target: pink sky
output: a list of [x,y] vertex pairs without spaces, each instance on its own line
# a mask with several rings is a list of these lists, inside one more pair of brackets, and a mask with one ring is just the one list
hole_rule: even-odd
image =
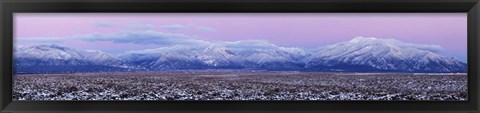
[[[25,38],[46,38],[50,37],[61,38],[69,38],[73,36],[78,36],[96,34],[112,34],[126,32],[138,32],[148,30],[154,30],[159,32],[190,35],[203,40],[215,41],[234,41],[252,39],[266,40],[270,42],[281,46],[312,47],[317,47],[349,40],[356,36],[360,36],[382,38],[390,38],[412,43],[438,45],[452,53],[466,55],[467,47],[467,17],[466,13],[134,13],[43,13],[16,13],[14,16],[15,25],[14,27],[16,39]],[[153,48],[157,46],[155,45],[118,44],[106,41],[93,42],[77,41],[68,41],[58,44],[71,47],[87,49],[96,49],[109,48],[113,51],[133,49]],[[39,44],[34,42],[16,42],[20,44],[25,45]]]

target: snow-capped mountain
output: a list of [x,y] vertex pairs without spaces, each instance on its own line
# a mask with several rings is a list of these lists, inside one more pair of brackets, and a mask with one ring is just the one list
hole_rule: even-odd
[[199,69],[219,67],[227,67],[235,64],[234,61],[239,61],[234,59],[235,56],[229,53],[228,49],[223,48],[209,47],[201,47],[179,46],[173,46],[171,47],[164,47],[155,49],[151,49],[136,51],[132,51],[120,56],[125,61],[131,64],[135,65],[142,66],[147,69],[154,70],[182,69]]
[[303,64],[299,61],[310,54],[310,52],[304,50],[299,48],[291,47],[282,47],[269,43],[265,41],[251,40],[246,41],[240,41],[227,43],[225,46],[228,47],[235,53],[239,56],[244,59],[243,65],[247,68],[255,69],[276,70],[297,70],[301,69]]
[[248,41],[248,43],[252,44],[256,47],[253,47],[245,42],[236,42],[195,46],[180,46],[180,45],[169,47],[165,47],[154,49],[150,49],[138,51],[131,51],[119,57],[135,65],[145,66],[145,68],[156,70],[175,69],[242,69],[246,68],[261,69],[278,69],[282,68],[286,69],[295,66],[295,68],[301,67],[295,63],[306,55],[301,49],[279,47],[269,43],[261,41]]
[[82,51],[82,52],[86,58],[84,59],[95,62],[97,64],[110,65],[114,65],[114,66],[123,64],[122,63],[122,60],[109,54],[99,50],[84,50],[86,51]]
[[53,45],[23,46],[16,47],[14,53],[15,71],[18,73],[54,73],[77,72],[102,72],[125,71],[151,71],[197,69],[236,69],[310,71],[343,71],[366,72],[466,72],[467,68],[467,64],[454,58],[444,56],[437,54],[441,48],[438,46],[407,43],[391,39],[383,39],[358,37],[348,41],[342,42],[324,47],[318,50],[305,50],[300,48],[290,47],[282,47],[263,41],[255,40],[251,40],[232,42],[210,42],[199,45],[179,45],[150,49],[131,51],[125,52],[117,57],[98,50],[81,50]]
[[[33,72],[66,71],[70,72],[79,71],[102,71],[117,70],[121,69],[122,64],[121,60],[101,51],[95,50],[86,51],[63,47],[56,45],[40,45],[36,46],[26,46],[15,49],[14,55],[15,59],[14,58],[16,72],[33,73]],[[101,68],[103,70],[97,70]]]
[[407,72],[466,72],[466,64],[454,58],[442,56],[435,53],[439,47],[430,45],[422,45],[407,43],[391,39],[380,39],[368,37],[357,37],[349,41],[336,44],[327,47],[320,50],[311,56],[304,59],[305,64],[305,68],[311,68],[323,70],[332,70],[355,71],[384,71]]

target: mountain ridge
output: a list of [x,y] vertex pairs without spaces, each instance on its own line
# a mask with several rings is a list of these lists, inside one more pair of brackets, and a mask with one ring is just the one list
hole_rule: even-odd
[[356,37],[351,40],[330,45],[316,51],[308,51],[303,49],[291,47],[282,47],[263,41],[245,41],[229,42],[217,44],[213,43],[199,46],[181,46],[181,45],[166,47],[125,52],[124,54],[118,56],[114,56],[99,50],[81,50],[53,45],[22,46],[15,49],[15,73],[49,73],[44,71],[29,71],[29,69],[39,68],[56,72],[55,68],[51,69],[47,67],[67,68],[65,72],[83,72],[83,70],[75,70],[75,66],[84,66],[81,68],[90,68],[84,72],[104,72],[127,71],[154,71],[177,70],[228,69],[276,70],[277,71],[334,71],[357,72],[466,72],[467,64],[457,59],[436,54],[441,48],[438,46],[407,43],[392,39],[381,39],[369,37]]

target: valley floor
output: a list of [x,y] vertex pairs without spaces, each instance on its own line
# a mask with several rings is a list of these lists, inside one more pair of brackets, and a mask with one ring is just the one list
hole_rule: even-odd
[[14,76],[13,92],[14,100],[467,100],[467,75],[454,75],[404,74],[400,73],[378,74],[332,73],[308,72],[167,72],[162,73],[94,73],[72,74],[52,74],[18,75]]

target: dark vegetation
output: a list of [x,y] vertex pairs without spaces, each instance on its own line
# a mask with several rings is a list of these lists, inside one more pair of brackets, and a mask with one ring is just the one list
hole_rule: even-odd
[[373,74],[339,73],[294,72],[192,72],[134,73],[89,73],[67,74],[46,74],[24,75],[14,75],[14,81],[13,96],[14,100],[467,100],[467,76],[463,75],[418,75],[397,73]]

